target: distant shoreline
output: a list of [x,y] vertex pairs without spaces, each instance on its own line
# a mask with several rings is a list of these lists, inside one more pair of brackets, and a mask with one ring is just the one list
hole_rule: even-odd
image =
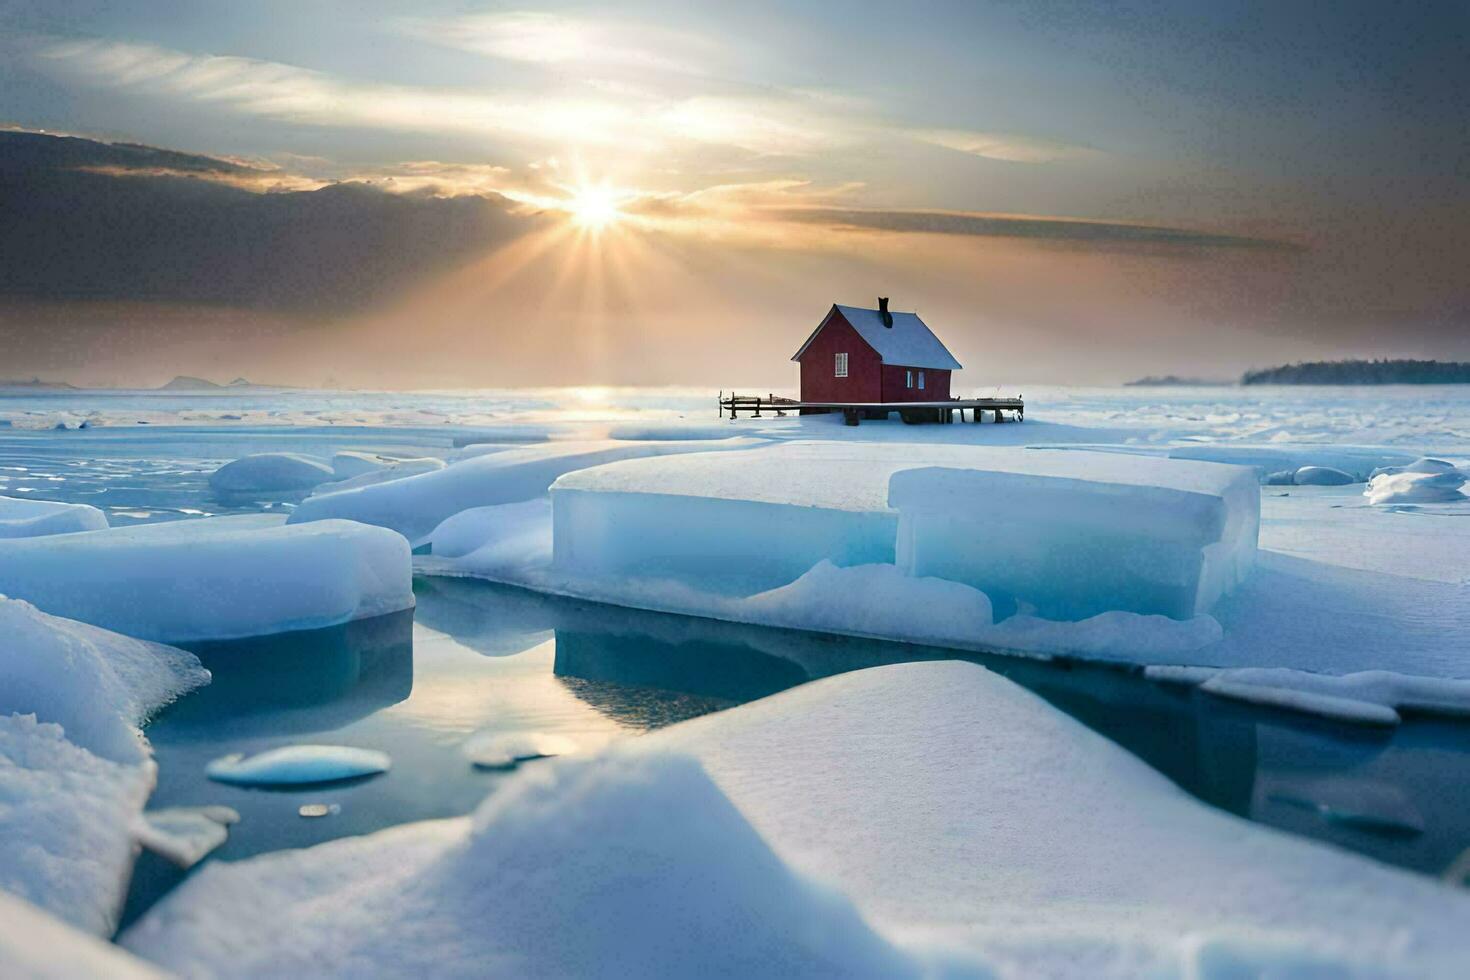
[[1399,359],[1395,360],[1352,360],[1305,362],[1246,372],[1239,381],[1243,385],[1278,384],[1318,385],[1458,384],[1470,384],[1470,363]]

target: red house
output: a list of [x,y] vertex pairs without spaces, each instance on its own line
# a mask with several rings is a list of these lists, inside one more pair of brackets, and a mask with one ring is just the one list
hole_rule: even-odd
[[951,372],[962,367],[916,313],[889,312],[887,297],[881,297],[877,310],[835,305],[792,358],[801,364],[801,402],[892,403],[950,400]]

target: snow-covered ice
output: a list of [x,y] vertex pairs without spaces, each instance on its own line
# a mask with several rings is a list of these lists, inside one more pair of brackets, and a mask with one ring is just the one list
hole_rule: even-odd
[[1243,581],[1255,563],[1259,518],[1259,490],[1249,469],[1210,463],[1099,453],[1034,451],[1011,452],[994,460],[979,458],[969,467],[915,468],[894,473],[889,485],[889,504],[900,512],[896,561],[905,572],[967,583],[993,596],[1014,597],[1053,619],[1077,619],[1117,610],[1187,619],[1208,611],[1217,599]]
[[387,772],[391,767],[391,758],[384,752],[345,746],[319,745],[294,745],[270,750],[248,757],[232,754],[211,761],[206,767],[206,775],[217,782],[247,786],[282,786],[327,783],[361,778]]
[[83,504],[73,504],[43,500],[0,496],[0,538],[30,537],[101,529],[109,527],[106,515],[95,507]]
[[1312,465],[1299,467],[1293,474],[1293,484],[1300,486],[1338,486],[1361,482],[1355,475],[1330,466]]
[[297,453],[280,452],[248,455],[220,467],[210,478],[210,488],[221,494],[243,496],[253,494],[265,494],[305,492],[334,478],[333,466],[320,459]]
[[133,826],[153,786],[155,771],[139,728],[148,716],[171,700],[208,681],[209,676],[191,654],[48,615],[25,602],[0,598],[0,823],[0,886],[90,932],[107,935],[115,925],[134,856]]
[[1450,469],[1413,471],[1407,469],[1396,472],[1381,472],[1371,478],[1364,494],[1372,505],[1442,503],[1464,503],[1470,500],[1462,490],[1467,480],[1465,473],[1455,467]]
[[371,469],[316,486],[309,495],[316,496],[378,484],[443,469],[447,465],[444,461],[435,457],[419,457],[389,461]]
[[332,625],[412,607],[411,560],[407,541],[389,530],[346,521],[323,521],[301,526],[283,526],[277,518],[250,516],[135,526],[60,536],[0,540],[0,593],[28,600],[44,610],[142,638],[173,642],[252,636]]
[[122,945],[180,974],[224,977],[307,974],[336,977],[378,975],[454,977],[679,976],[915,976],[920,964],[871,931],[847,900],[791,872],[692,760],[678,756],[567,758],[523,770],[482,804],[473,817],[414,824],[362,837],[202,868],[122,934]]
[[[1337,976],[1341,975],[1456,976],[1463,968],[1470,895],[1423,877],[1246,822],[1198,802],[1137,758],[1012,683],[971,663],[949,662],[880,667],[820,680],[753,703],[681,724],[639,740],[640,751],[693,753],[771,847],[795,868],[840,888],[879,931],[911,948],[928,944],[968,949],[1006,976]],[[1318,972],[1291,972],[1305,962]]]
[[733,439],[718,441],[671,441],[569,440],[526,446],[462,460],[438,471],[306,499],[288,518],[292,524],[331,518],[344,518],[394,529],[404,535],[416,547],[426,542],[431,532],[445,520],[467,509],[526,501],[542,495],[560,475],[583,467],[638,457],[724,449],[742,449],[759,443],[749,440]]

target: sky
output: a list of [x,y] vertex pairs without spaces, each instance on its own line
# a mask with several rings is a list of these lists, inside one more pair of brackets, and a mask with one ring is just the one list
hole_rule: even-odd
[[872,306],[880,294],[924,317],[964,365],[957,392],[1041,382],[1114,383],[1151,373],[1220,378],[1283,361],[1360,356],[1470,357],[1470,6],[1462,3],[1206,2],[853,4],[820,2],[549,4],[449,2],[0,2],[0,377],[48,377],[87,384],[154,385],[179,373],[295,384],[401,388],[632,384],[784,387],[795,383],[794,352],[833,302]]

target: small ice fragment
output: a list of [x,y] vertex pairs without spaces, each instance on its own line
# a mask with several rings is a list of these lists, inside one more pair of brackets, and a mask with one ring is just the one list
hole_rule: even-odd
[[240,754],[227,755],[208,763],[205,772],[210,779],[228,784],[251,786],[276,786],[324,783],[375,775],[385,772],[392,766],[388,754],[379,751],[350,747],[322,745],[297,745],[270,750],[247,758]]
[[1300,486],[1337,486],[1346,485],[1358,482],[1356,477],[1342,470],[1327,466],[1308,465],[1301,467],[1295,471],[1293,482]]
[[1289,470],[1282,470],[1284,471],[1273,472],[1267,475],[1264,481],[1265,485],[1273,486],[1288,485],[1293,485],[1295,482],[1295,471]]
[[298,809],[299,816],[306,818],[319,818],[340,813],[341,809],[340,804],[335,803],[329,804],[314,803],[301,805]]
[[579,748],[574,740],[565,736],[536,732],[483,732],[470,737],[462,746],[463,753],[476,767],[494,769],[512,768],[521,761],[573,753]]
[[228,826],[238,822],[240,818],[238,812],[227,806],[213,806],[169,808],[145,812],[136,833],[137,840],[144,847],[170,861],[182,869],[190,868],[227,840]]

